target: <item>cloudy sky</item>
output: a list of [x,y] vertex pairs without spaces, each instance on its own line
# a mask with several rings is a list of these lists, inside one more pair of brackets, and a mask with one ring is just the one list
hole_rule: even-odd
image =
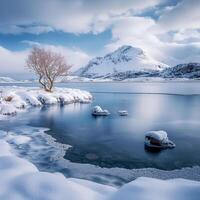
[[66,58],[68,62],[74,66],[74,70],[86,64],[91,57],[100,56],[114,50],[122,45],[130,45],[141,48],[154,58],[171,66],[181,63],[188,62],[200,62],[200,0],[100,0],[5,0],[0,0],[0,76],[10,76],[14,78],[24,78],[28,76],[25,70],[25,59],[30,50],[35,44],[61,52]]

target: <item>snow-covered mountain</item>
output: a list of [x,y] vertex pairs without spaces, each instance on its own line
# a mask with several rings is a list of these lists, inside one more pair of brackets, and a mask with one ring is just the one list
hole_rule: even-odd
[[93,59],[84,67],[78,70],[75,74],[76,75],[84,77],[93,78],[105,77],[105,78],[121,76],[128,75],[128,74],[134,76],[135,73],[155,73],[167,67],[169,67],[165,64],[155,60],[146,54],[142,49],[133,47],[131,46],[122,46],[115,51],[106,55],[103,57],[97,57]]
[[17,81],[9,77],[0,77],[0,83],[12,83]]
[[180,64],[176,66],[169,68],[163,70],[160,74],[161,77],[166,78],[186,78],[191,79],[200,78],[200,63],[188,63],[184,64]]

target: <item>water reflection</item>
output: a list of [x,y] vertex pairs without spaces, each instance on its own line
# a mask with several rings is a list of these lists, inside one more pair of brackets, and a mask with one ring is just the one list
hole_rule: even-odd
[[[56,138],[59,142],[69,144],[73,146],[66,154],[65,158],[74,162],[89,163],[106,167],[114,167],[137,168],[153,167],[163,169],[173,169],[196,165],[200,165],[200,157],[198,156],[200,152],[200,135],[199,131],[200,127],[200,114],[199,110],[200,106],[200,96],[165,95],[145,94],[98,94],[94,93],[95,99],[92,104],[74,104],[66,106],[59,106],[45,107],[40,110],[39,109],[29,113],[27,120],[31,126],[47,127],[50,128],[49,134]],[[176,144],[176,148],[171,150],[166,150],[158,152],[149,152],[144,147],[144,138],[145,132],[150,130],[164,130],[168,132],[169,138],[173,140]],[[111,112],[111,115],[104,117],[93,117],[91,114],[91,108],[95,105],[100,105]],[[127,117],[120,117],[117,112],[120,109],[128,110],[129,114]]]

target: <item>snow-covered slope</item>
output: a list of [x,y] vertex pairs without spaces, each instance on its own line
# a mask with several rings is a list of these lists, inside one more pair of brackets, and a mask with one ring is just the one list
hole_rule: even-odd
[[180,64],[176,66],[166,69],[163,70],[160,74],[161,77],[168,78],[190,78],[188,79],[200,78],[200,63],[188,63],[184,64]]
[[15,82],[17,81],[9,77],[0,77],[0,83],[10,83]]
[[133,72],[131,73],[140,72],[159,71],[164,68],[169,67],[165,64],[157,61],[152,58],[145,53],[142,49],[133,47],[131,46],[123,46],[113,52],[108,54],[103,57],[97,57],[93,59],[84,67],[78,70],[75,74],[81,76],[91,78],[106,77],[110,77],[117,76],[118,72],[119,73]]

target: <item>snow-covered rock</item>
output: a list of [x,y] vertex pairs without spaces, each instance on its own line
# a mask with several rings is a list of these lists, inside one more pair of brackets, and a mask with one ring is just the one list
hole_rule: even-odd
[[62,88],[56,88],[53,93],[46,92],[41,89],[32,88],[12,87],[0,87],[1,94],[0,105],[0,115],[13,115],[20,111],[27,108],[31,106],[52,105],[57,104],[61,104],[78,103],[76,102],[83,103],[90,103],[92,100],[92,96],[89,92],[77,89]]
[[168,136],[166,131],[165,131],[159,130],[161,131],[151,131],[147,132],[145,136],[148,136],[154,138],[159,141],[166,140],[168,140]]
[[25,101],[32,106],[41,106],[42,104],[38,99],[36,96],[29,94],[29,92],[25,91],[19,91],[15,93],[18,95]]
[[93,59],[84,67],[78,70],[75,74],[79,76],[91,78],[93,78],[106,77],[104,78],[115,77],[119,75],[117,74],[124,73],[134,73],[138,72],[149,73],[154,73],[161,70],[162,69],[168,67],[166,64],[160,62],[155,60],[146,54],[142,49],[133,47],[131,46],[123,46],[113,52],[108,54],[103,57],[97,57]]
[[99,106],[94,106],[92,110],[92,115],[97,116],[106,116],[110,114],[108,110],[104,110]]

